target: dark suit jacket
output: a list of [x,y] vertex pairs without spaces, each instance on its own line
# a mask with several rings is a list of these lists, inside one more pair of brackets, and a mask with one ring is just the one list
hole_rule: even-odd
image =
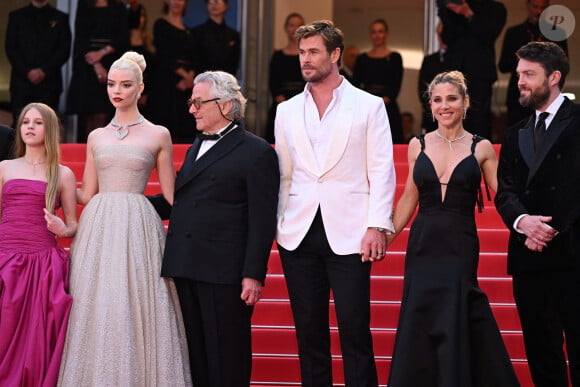
[[249,277],[263,282],[267,271],[267,263],[275,234],[279,184],[280,177],[276,153],[266,141],[238,127],[224,137],[196,161],[190,173],[177,175],[174,198],[162,268],[162,276],[184,278],[210,283],[239,285],[243,277]]
[[433,118],[430,109],[428,98],[426,94],[429,85],[436,75],[446,70],[442,58],[443,56],[440,51],[435,52],[424,57],[419,73],[418,88],[418,93],[422,106],[422,111],[423,113],[421,127],[426,129],[428,132],[437,129],[437,123],[433,121]]
[[[531,271],[566,269],[580,264],[580,107],[566,99],[548,128],[546,140],[541,152],[535,156],[533,141],[534,115],[530,119],[508,129],[501,150],[498,171],[498,190],[495,200],[496,207],[507,226],[511,231],[508,249],[508,273],[513,274]],[[560,232],[541,253],[530,251],[524,244],[526,237],[513,229],[514,219],[523,214],[553,216],[553,221],[549,224]]]
[[218,24],[209,18],[205,23],[194,27],[191,30],[194,46],[194,55],[196,59],[195,70],[196,74],[207,71],[211,71],[220,70],[225,71],[235,76],[239,66],[241,54],[241,42],[239,32],[229,27],[224,23]]
[[475,79],[487,80],[491,83],[498,79],[495,62],[495,41],[501,32],[506,22],[507,12],[503,4],[493,0],[466,0],[475,14],[470,22],[464,17],[455,13],[440,5],[439,10],[439,16],[443,24],[442,39],[448,46],[445,58],[446,69],[462,71],[468,80]]
[[45,80],[37,86],[52,90],[56,93],[60,93],[62,89],[61,67],[69,58],[71,47],[71,33],[67,14],[60,11],[49,5],[39,9],[31,5],[10,12],[6,34],[6,54],[11,64],[12,70],[10,89],[35,87],[27,80],[27,73],[33,68],[42,68],[45,74]]
[[14,140],[15,131],[11,128],[0,124],[0,161],[12,158],[13,154],[12,155],[13,150]]

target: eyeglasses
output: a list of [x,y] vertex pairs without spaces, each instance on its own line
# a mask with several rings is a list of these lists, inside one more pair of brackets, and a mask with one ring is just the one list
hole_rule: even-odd
[[210,102],[218,101],[221,98],[215,98],[206,100],[196,99],[191,99],[191,98],[187,100],[187,106],[190,107],[191,107],[192,104],[196,109],[197,110],[199,110],[203,104]]

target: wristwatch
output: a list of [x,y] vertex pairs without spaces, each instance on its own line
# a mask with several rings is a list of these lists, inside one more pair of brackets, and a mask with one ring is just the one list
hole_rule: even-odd
[[373,229],[381,233],[385,233],[385,234],[389,232],[389,230],[384,228],[378,227],[370,227],[368,228]]

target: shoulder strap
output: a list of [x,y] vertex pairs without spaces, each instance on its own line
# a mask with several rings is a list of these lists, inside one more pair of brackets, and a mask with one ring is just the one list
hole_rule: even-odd
[[[478,187],[477,198],[477,202],[478,212],[482,213],[484,206],[484,200],[481,185]],[[483,140],[483,137],[482,137],[475,134],[473,136],[473,141],[471,147],[471,153],[474,154],[475,152],[476,146],[479,141]],[[483,184],[485,188],[486,194],[488,201],[491,201],[491,197],[490,193],[489,188],[482,174]]]
[[420,141],[421,147],[421,151],[424,151],[425,147],[425,134],[421,134],[414,136]]
[[473,154],[475,153],[475,149],[478,142],[482,140],[483,138],[475,134],[473,136],[473,141],[471,147],[471,153]]

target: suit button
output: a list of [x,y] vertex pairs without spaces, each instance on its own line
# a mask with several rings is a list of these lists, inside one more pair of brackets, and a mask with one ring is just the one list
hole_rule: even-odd
[[550,189],[550,191],[556,191],[556,186],[551,186]]
[[169,230],[167,234],[168,237],[173,235],[173,231],[171,230]]
[[209,179],[213,181],[216,180],[216,176],[215,175],[211,175],[210,174]]
[[526,195],[530,195],[531,191],[529,190],[527,190],[523,193]]
[[556,156],[556,159],[559,160],[561,159],[561,155],[559,152]]
[[185,234],[186,238],[191,238],[191,233],[190,232],[186,232]]
[[174,200],[173,206],[177,206],[179,202],[176,200]]
[[318,178],[317,181],[318,183],[322,183],[323,181],[323,179],[322,178]]
[[194,201],[192,201],[192,207],[197,207],[197,203],[194,199]]

